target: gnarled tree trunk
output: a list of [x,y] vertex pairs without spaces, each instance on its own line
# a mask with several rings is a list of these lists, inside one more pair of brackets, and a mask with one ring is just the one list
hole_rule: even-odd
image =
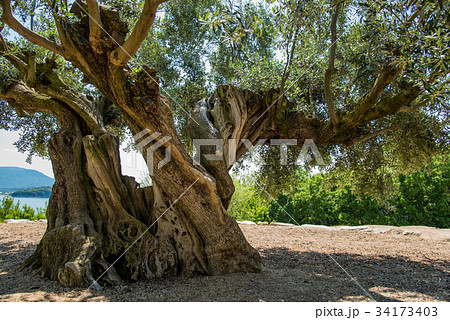
[[36,251],[27,261],[28,267],[37,268],[43,276],[58,280],[65,286],[98,286],[95,280],[102,276],[101,281],[116,284],[122,279],[130,279],[134,280],[172,275],[191,275],[195,273],[205,273],[205,259],[201,249],[201,241],[195,230],[184,216],[176,213],[173,209],[167,210],[157,187],[139,188],[132,177],[121,176],[118,143],[116,138],[108,132],[98,137],[81,134],[80,130],[73,128],[57,133],[50,141],[49,150],[53,165],[55,177],[55,182],[47,211],[48,225],[47,230]]

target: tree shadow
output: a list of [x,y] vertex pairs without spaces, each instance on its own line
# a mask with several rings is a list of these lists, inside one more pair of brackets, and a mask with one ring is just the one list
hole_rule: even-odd
[[384,256],[374,257],[352,254],[338,254],[332,255],[335,262],[326,253],[294,251],[282,247],[259,250],[263,259],[263,271],[258,274],[235,274],[213,277],[175,278],[161,279],[131,284],[123,288],[118,288],[95,294],[85,300],[100,295],[112,301],[281,301],[367,301],[372,299],[378,301],[416,301],[433,300],[450,301],[448,290],[449,282],[448,261],[428,261],[422,262],[410,261],[408,257],[396,256]]
[[379,301],[416,301],[433,300],[450,301],[449,288],[449,261],[439,260],[411,261],[409,257],[397,256],[368,256],[353,254],[332,254],[332,259],[325,253],[316,252],[295,251],[280,247],[259,250],[263,259],[263,269],[261,273],[253,274],[235,274],[220,276],[199,276],[191,278],[179,277],[140,281],[95,292],[86,291],[82,288],[74,289],[63,288],[58,282],[45,279],[20,269],[20,263],[33,252],[35,245],[22,246],[20,250],[8,253],[10,249],[17,245],[17,240],[0,244],[0,300],[10,300],[13,294],[15,300],[49,301],[77,299],[81,301],[99,300],[116,301],[343,301],[366,301],[372,299]]
[[[410,261],[411,257],[382,255],[374,256],[341,253],[335,254],[330,254],[312,251],[307,252],[295,251],[281,247],[260,250],[264,263],[268,269],[277,270],[283,269],[288,271],[297,272],[305,277],[301,280],[315,284],[312,290],[316,292],[317,300],[337,301],[351,297],[364,296],[371,298],[377,301],[404,301],[426,296],[430,299],[449,301],[450,295],[448,290],[450,277],[449,272],[450,262],[444,260]],[[314,296],[312,291],[305,293],[309,296]]]
[[[38,291],[53,292],[63,292],[68,290],[57,284],[57,282],[42,278],[35,272],[31,272],[24,269],[23,262],[33,253],[36,248],[36,245],[24,242],[20,240],[12,240],[10,241],[0,241],[0,301],[3,300],[4,296],[15,294],[31,294]],[[42,299],[41,301],[50,301]]]
[[[21,264],[24,258],[32,254],[36,248],[36,246],[32,244],[28,244],[24,245],[22,241],[18,240],[11,240],[13,241],[0,242],[0,271],[4,266],[8,266],[15,263]],[[0,293],[1,291],[1,285],[0,287]]]

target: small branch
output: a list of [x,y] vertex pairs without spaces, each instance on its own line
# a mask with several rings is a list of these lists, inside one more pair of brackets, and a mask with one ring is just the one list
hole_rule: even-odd
[[64,57],[64,48],[56,43],[32,31],[21,24],[14,16],[11,9],[11,0],[0,0],[0,4],[3,9],[3,14],[1,18],[2,22],[6,23],[6,24],[20,35],[29,41],[46,49],[56,53]]
[[313,97],[312,87],[310,85],[308,89],[309,95],[309,100],[311,112],[311,116],[314,118],[316,118],[316,110],[315,103]]
[[[345,93],[343,101],[344,101],[344,104],[346,104],[351,91],[359,79],[363,76],[365,67],[366,67],[366,64],[363,62],[357,71],[356,74],[355,78],[351,82]],[[371,51],[372,46],[370,42],[369,44],[368,51],[368,57],[369,55],[370,57],[372,49]]]
[[428,4],[423,4],[425,5],[421,8],[416,10],[413,15],[410,16],[408,20],[404,23],[404,27],[406,30],[409,29],[414,20],[420,15],[421,16],[424,12]]
[[101,20],[100,12],[100,8],[97,0],[87,0],[87,4],[89,16],[89,40],[95,49],[97,47],[96,45],[101,38],[103,26],[103,24]]
[[401,106],[397,112],[398,113],[410,113],[414,112],[423,107],[427,105],[430,101],[431,100],[427,99],[419,103],[409,106]]
[[[280,94],[277,103],[277,109],[280,109],[282,105],[283,99],[283,97],[285,93],[285,85],[290,73],[290,66],[291,66],[295,51],[297,40],[299,29],[300,27],[298,26],[295,31],[293,37],[293,41],[290,54],[288,55],[287,60],[283,74],[280,87]],[[286,50],[287,52],[288,54],[288,50]]]
[[4,57],[14,65],[18,70],[24,74],[28,74],[28,66],[23,61],[13,54],[9,52],[9,49],[7,44],[2,35],[0,33],[0,44],[1,46],[0,51],[0,55]]
[[339,3],[336,7],[332,16],[331,27],[331,44],[330,51],[329,64],[327,69],[325,73],[324,82],[324,88],[325,96],[328,108],[328,112],[330,117],[330,120],[334,127],[337,127],[338,123],[338,119],[334,108],[334,104],[332,96],[331,83],[331,79],[334,69],[334,64],[336,51],[337,41],[337,20],[339,9]]
[[[52,14],[55,24],[61,43],[65,50],[66,51],[68,51],[68,48],[72,48],[73,47],[68,35],[62,26],[61,19],[62,21],[60,14],[59,16],[56,4],[57,5],[55,1],[54,0],[52,5],[52,0],[47,0],[47,3],[52,13]],[[67,4],[65,3],[65,4],[67,8]]]
[[137,52],[140,46],[147,36],[150,29],[155,19],[158,6],[169,0],[146,0],[144,6],[143,10],[137,22],[134,27],[132,32],[128,38],[122,46],[117,48],[109,54],[109,59],[112,64],[118,66],[122,66],[126,64]]
[[[293,57],[294,59],[295,50],[297,42],[301,24],[301,20],[299,15],[300,1],[295,8],[296,18],[296,28],[293,34],[292,40],[292,44],[290,54],[289,51],[289,41],[287,44],[286,49],[286,53],[287,59],[283,73],[280,85],[280,90],[279,97],[277,101],[277,108],[279,111],[282,107],[283,99],[285,92],[285,85],[290,73],[290,67],[292,63]],[[289,37],[290,40],[290,34]]]
[[27,74],[28,72],[28,66],[21,60],[13,54],[12,54],[8,52],[0,52],[0,55],[4,57],[14,65],[18,70],[24,74]]
[[405,129],[401,127],[397,126],[393,126],[391,127],[385,128],[375,132],[365,135],[364,137],[358,138],[353,139],[349,145],[350,146],[352,146],[357,143],[364,142],[373,138],[383,133],[396,130],[400,131],[404,131]]
[[420,17],[419,21],[417,23],[416,28],[420,28],[426,21],[428,21],[429,16],[434,12],[438,5],[436,2],[433,7],[423,13]]
[[0,40],[3,47],[2,46],[1,51],[5,52],[9,52],[9,50],[8,46],[6,42],[0,32]]
[[26,80],[27,84],[30,83],[32,83],[36,81],[36,54],[33,52],[31,52],[30,51],[28,61],[29,59],[28,66],[28,71],[26,74]]

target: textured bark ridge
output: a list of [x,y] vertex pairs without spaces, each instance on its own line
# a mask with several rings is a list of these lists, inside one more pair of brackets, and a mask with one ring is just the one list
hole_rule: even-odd
[[57,280],[65,286],[92,286],[99,288],[96,279],[102,275],[100,283],[118,284],[122,279],[133,280],[178,275],[204,274],[207,268],[201,239],[187,218],[173,208],[168,209],[161,193],[157,187],[139,188],[132,177],[121,176],[117,138],[107,132],[98,138],[92,135],[81,135],[78,130],[68,130],[57,134],[49,142],[49,152],[54,165],[55,183],[47,212],[48,228],[36,251],[26,263],[29,267],[39,270],[42,276]]

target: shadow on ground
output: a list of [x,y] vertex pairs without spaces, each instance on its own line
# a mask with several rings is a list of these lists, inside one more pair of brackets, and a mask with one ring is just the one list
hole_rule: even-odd
[[282,247],[259,250],[263,259],[263,271],[258,274],[239,274],[211,277],[175,278],[142,281],[94,292],[78,289],[62,288],[57,282],[43,279],[20,268],[21,262],[35,250],[33,245],[21,246],[19,241],[10,241],[0,244],[0,301],[67,301],[71,300],[90,301],[152,301],[367,301],[371,298],[378,301],[429,301],[433,300],[450,301],[449,290],[449,262],[432,260],[419,262],[400,256],[393,257],[387,256],[374,257],[351,254],[335,254],[331,257],[324,253],[292,251]]

